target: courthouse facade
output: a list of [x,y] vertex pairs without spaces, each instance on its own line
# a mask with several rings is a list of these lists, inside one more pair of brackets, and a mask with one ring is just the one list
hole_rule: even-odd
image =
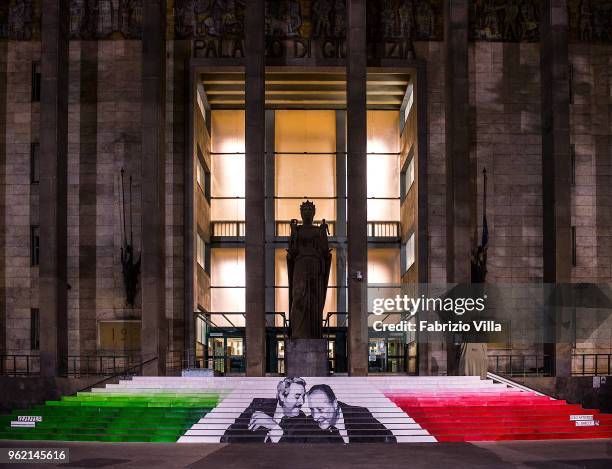
[[[0,349],[4,365],[58,377],[109,359],[147,364],[147,372],[163,374],[184,367],[209,366],[221,373],[283,374],[284,341],[290,324],[285,256],[290,219],[299,218],[299,205],[307,199],[316,203],[316,220],[329,223],[332,265],[323,321],[333,372],[360,375],[371,373],[453,374],[447,342],[424,343],[409,334],[376,334],[372,329],[369,297],[406,285],[471,283],[473,253],[482,240],[486,168],[487,284],[604,284],[612,281],[612,0],[374,0],[7,0],[0,7]],[[549,355],[596,351],[586,326],[567,348],[529,344],[527,353]],[[519,353],[507,337],[492,355]],[[611,337],[599,337],[610,354]]]

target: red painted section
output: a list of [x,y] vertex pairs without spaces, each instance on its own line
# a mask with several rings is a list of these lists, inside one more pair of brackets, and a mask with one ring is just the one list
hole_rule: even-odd
[[[546,396],[539,396],[533,393],[512,391],[492,392],[464,391],[446,392],[438,390],[429,392],[425,390],[417,392],[392,390],[384,393],[387,397],[441,442],[520,440],[612,438],[612,414],[602,414],[597,410],[587,410],[578,405],[572,405],[562,400],[553,400]],[[575,422],[570,420],[570,415],[592,415],[594,420],[600,423],[596,426],[576,426]]]

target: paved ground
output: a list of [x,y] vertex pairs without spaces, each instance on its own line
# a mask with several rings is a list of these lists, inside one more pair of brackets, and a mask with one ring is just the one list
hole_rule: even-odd
[[0,441],[0,448],[49,447],[70,447],[70,462],[61,465],[22,464],[1,467],[119,468],[146,468],[277,469],[326,469],[347,467],[352,469],[407,468],[496,468],[563,469],[612,469],[612,440],[584,440],[580,441],[513,442],[468,444],[464,443],[425,444],[355,444],[346,446],[332,445],[209,444],[119,443],[74,443],[42,442],[37,445],[31,443]]

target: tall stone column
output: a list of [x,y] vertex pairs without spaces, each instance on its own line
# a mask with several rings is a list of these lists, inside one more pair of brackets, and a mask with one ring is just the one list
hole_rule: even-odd
[[[336,298],[337,304],[336,309],[338,313],[337,324],[344,324],[347,316],[347,282],[346,278],[347,244],[346,232],[347,228],[346,205],[347,190],[346,183],[346,111],[342,110],[336,110],[336,161],[335,165],[336,173],[336,212],[335,235],[337,241],[336,250],[336,281],[337,285]],[[336,338],[336,358],[335,373],[345,373],[347,369],[346,359],[347,355],[346,346],[346,337],[342,338],[337,333]]]
[[6,150],[7,98],[6,94],[7,88],[7,62],[8,42],[5,41],[0,44],[0,312],[0,353],[6,353],[6,328],[7,324],[6,311],[6,279],[5,264],[6,256],[5,252],[6,238],[6,197],[5,193],[6,175]]
[[347,35],[347,213],[348,224],[347,228],[348,248],[347,258],[348,270],[349,374],[357,376],[366,375],[368,368],[367,349],[368,345],[367,326],[367,136],[366,91],[367,61],[366,36],[366,0],[348,0],[347,5],[348,28]]
[[265,372],[265,170],[265,58],[264,54],[265,36],[265,13],[264,0],[250,0],[246,3],[245,20],[245,145],[246,200],[245,204],[246,220],[245,242],[246,246],[245,260],[246,266],[246,371],[248,376],[263,376]]
[[[445,82],[446,104],[445,120],[446,134],[446,203],[447,265],[447,283],[469,283],[471,279],[471,251],[474,241],[473,236],[476,223],[476,165],[470,161],[469,146],[469,85],[468,62],[468,22],[469,0],[447,0],[445,4]],[[446,334],[444,339],[446,343],[446,370],[448,374],[454,374],[456,370],[456,353],[451,334]],[[434,342],[431,346],[437,348]]]
[[471,281],[471,266],[470,261],[476,215],[473,211],[475,199],[475,169],[470,161],[469,150],[469,87],[468,64],[468,0],[450,0],[445,3],[445,49],[446,69],[445,80],[446,102],[446,141],[447,211],[446,215],[447,225],[447,283],[459,282],[464,283]]
[[265,184],[265,276],[266,293],[265,306],[265,311],[269,313],[276,311],[275,290],[276,281],[275,266],[275,252],[276,248],[275,243],[276,226],[275,219],[275,110],[266,110],[265,115]]
[[80,55],[79,156],[79,221],[78,226],[79,252],[78,279],[79,341],[80,354],[95,353],[96,341],[97,253],[97,190],[98,98],[98,41],[82,41]]
[[[542,165],[543,209],[543,278],[545,284],[565,284],[571,281],[571,207],[570,188],[571,167],[569,121],[568,31],[567,0],[544,0],[542,8],[541,29],[541,63]],[[544,353],[553,356],[556,376],[569,376],[571,372],[571,338],[568,330],[564,332],[562,317],[563,311],[553,307],[546,314],[550,340],[545,345]],[[563,289],[563,285],[557,285],[556,288]]]
[[142,192],[142,272],[141,276],[142,294],[142,338],[141,347],[143,360],[149,360],[157,356],[157,360],[147,365],[144,372],[150,375],[164,375],[166,367],[167,331],[167,322],[165,310],[165,122],[166,86],[165,82],[166,46],[166,0],[149,0],[143,3],[142,64],[142,176],[141,180]]
[[67,158],[68,122],[68,21],[69,15],[68,0],[43,0],[41,57],[40,166],[39,188],[40,192],[40,252],[39,283],[40,321],[40,368],[42,376],[51,377],[61,375],[66,365],[62,359],[68,353],[67,312]]

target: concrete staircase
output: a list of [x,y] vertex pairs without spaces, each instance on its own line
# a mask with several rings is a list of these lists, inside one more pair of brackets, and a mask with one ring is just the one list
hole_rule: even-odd
[[[366,377],[306,377],[307,389],[316,384],[328,384],[334,391],[338,400],[362,410],[354,410],[368,415],[352,415],[354,422],[367,421],[351,441],[366,441],[377,434],[371,430],[373,417],[389,431],[398,443],[410,442],[551,439],[612,438],[612,416],[526,391],[477,377],[439,377],[371,376]],[[32,440],[147,441],[173,441],[183,443],[216,443],[221,441],[225,432],[256,398],[275,399],[278,377],[255,378],[243,377],[137,377],[55,401],[0,418],[0,438]],[[42,422],[24,423],[24,416],[41,416]],[[310,411],[305,404],[301,410],[308,416]],[[254,436],[252,441],[262,441]]]

